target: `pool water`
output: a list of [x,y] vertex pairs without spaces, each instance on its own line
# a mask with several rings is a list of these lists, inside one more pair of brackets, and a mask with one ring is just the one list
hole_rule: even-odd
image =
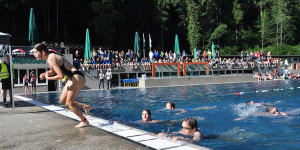
[[[300,105],[299,101],[300,93],[300,80],[277,80],[279,81],[225,84],[186,86],[153,88],[131,89],[121,89],[94,91],[82,91],[77,98],[77,100],[93,106],[90,114],[101,118],[113,121],[120,121],[121,123],[155,133],[164,132],[173,132],[181,130],[181,122],[184,118],[191,117],[198,119],[198,129],[205,135],[217,135],[218,137],[210,139],[204,139],[195,144],[214,149],[300,149]],[[251,100],[261,103],[273,104],[278,110],[288,113],[288,116],[258,116],[252,114],[265,114],[265,108],[253,106],[246,106],[244,103]],[[39,94],[32,99],[45,103],[59,105],[59,93],[51,93],[47,94]],[[140,123],[142,109],[147,109],[151,110],[152,118],[156,120],[170,121],[172,123],[164,124],[158,124]],[[175,103],[176,108],[188,110],[185,114],[177,110],[164,110],[165,106],[168,101]],[[238,122],[233,119],[246,116],[246,118]]]

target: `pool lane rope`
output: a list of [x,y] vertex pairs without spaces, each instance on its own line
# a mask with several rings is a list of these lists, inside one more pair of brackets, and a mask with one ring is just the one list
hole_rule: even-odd
[[[288,90],[292,90],[295,88],[293,87],[289,87],[291,88],[283,89],[278,89],[268,90],[264,90],[256,91],[256,93],[264,93],[270,91],[279,91]],[[252,93],[250,92],[235,92],[234,95],[242,95],[248,93]],[[296,87],[299,89],[300,87]]]

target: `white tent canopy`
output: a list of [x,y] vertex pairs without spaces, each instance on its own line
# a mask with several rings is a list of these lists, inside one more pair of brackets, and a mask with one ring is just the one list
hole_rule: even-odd
[[[8,52],[9,54],[10,62],[12,62],[12,58],[11,51],[10,41],[11,35],[9,34],[0,32],[0,45],[6,45],[10,48],[6,49],[5,48],[5,52],[4,54]],[[10,69],[9,67],[11,74],[10,72],[11,79],[12,95],[12,105],[13,109],[15,107],[14,98],[13,82],[13,74],[12,63],[10,63]]]
[[0,32],[0,44],[10,45],[10,39],[11,35],[9,34]]

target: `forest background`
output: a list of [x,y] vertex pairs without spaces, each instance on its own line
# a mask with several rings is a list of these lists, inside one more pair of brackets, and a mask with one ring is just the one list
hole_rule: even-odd
[[30,7],[34,9],[39,35],[39,41],[61,42],[84,45],[86,28],[89,28],[91,39],[93,45],[109,46],[113,49],[122,50],[133,49],[135,32],[138,32],[142,43],[143,33],[145,34],[146,42],[146,52],[149,52],[149,32],[151,35],[153,49],[167,51],[174,50],[174,44],[175,34],[179,35],[180,51],[185,50],[192,54],[194,48],[205,50],[211,47],[212,43],[220,46],[221,55],[235,55],[242,51],[271,51],[273,55],[300,55],[300,4],[299,0],[0,0],[0,31],[12,34],[12,45],[18,45],[29,46],[28,35]]

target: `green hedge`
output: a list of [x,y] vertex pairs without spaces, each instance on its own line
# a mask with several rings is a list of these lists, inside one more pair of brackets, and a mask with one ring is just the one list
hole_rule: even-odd
[[[271,54],[274,55],[300,55],[300,44],[292,46],[290,45],[285,45],[279,46],[281,45],[275,46],[268,46],[264,48],[264,52],[267,54],[268,51],[271,51]],[[240,51],[242,50],[237,49],[239,48],[235,46],[233,47],[227,47],[221,48],[220,53],[221,51],[221,55],[240,55]],[[252,52],[256,51],[260,51],[261,50],[260,46],[256,45],[254,48],[244,49],[244,52],[247,51],[250,53],[252,50]]]

